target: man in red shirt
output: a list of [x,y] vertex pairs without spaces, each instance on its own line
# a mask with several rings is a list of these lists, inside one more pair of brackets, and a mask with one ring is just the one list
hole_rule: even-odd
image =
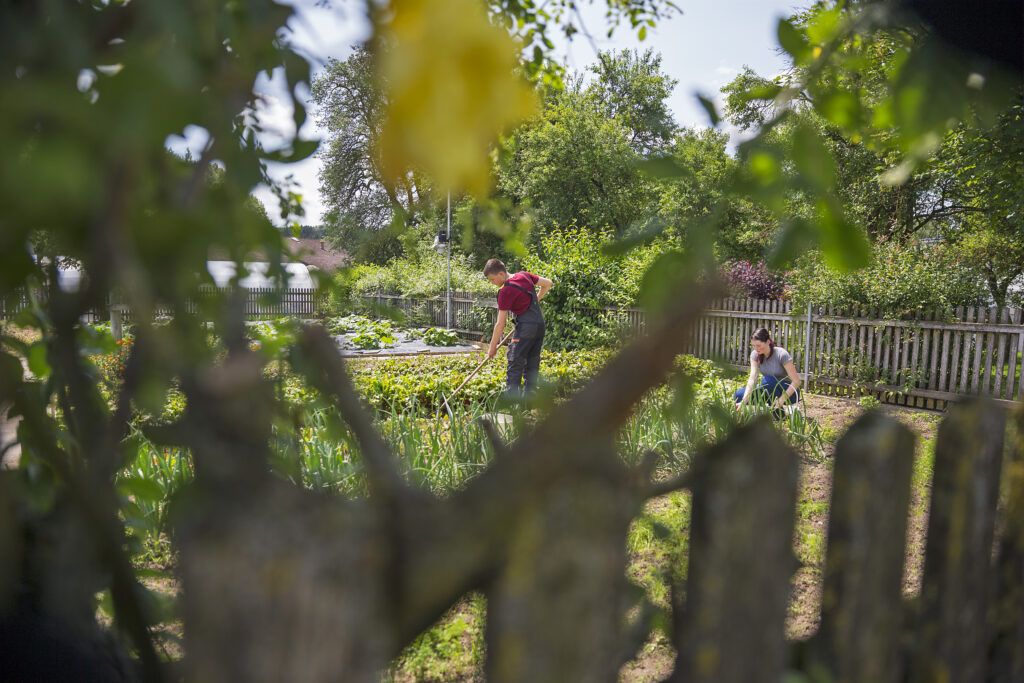
[[[493,330],[487,357],[494,358],[510,311],[514,317],[515,327],[508,350],[507,389],[513,395],[531,391],[536,388],[545,328],[544,319],[538,303],[546,294],[553,284],[551,280],[523,271],[509,275],[503,262],[497,259],[490,259],[485,265],[483,273],[491,283],[500,287],[497,295],[498,317]],[[539,292],[535,291],[535,286],[539,287]]]

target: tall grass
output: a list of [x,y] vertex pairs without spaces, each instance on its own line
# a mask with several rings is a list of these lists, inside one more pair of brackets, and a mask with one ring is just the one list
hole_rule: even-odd
[[[503,443],[513,442],[536,417],[503,403],[496,393],[481,401],[455,406],[444,415],[426,416],[420,406],[394,401],[387,410],[377,410],[375,423],[379,433],[397,457],[398,467],[410,482],[442,497],[460,488],[489,465],[493,457],[493,447],[480,421],[489,418]],[[753,403],[737,412],[724,382],[708,378],[684,402],[665,386],[652,392],[640,402],[617,436],[617,450],[628,464],[634,464],[649,450],[660,456],[659,469],[664,474],[684,471],[698,450],[725,437],[734,427],[771,412],[770,406]],[[306,488],[351,497],[367,495],[365,470],[358,443],[331,406],[307,407],[298,424],[282,422],[275,426],[273,470]],[[130,524],[149,536],[165,532],[168,500],[195,475],[189,453],[183,449],[158,447],[135,432],[137,457],[122,472],[117,483],[129,499],[124,513]],[[820,455],[823,439],[817,424],[798,411],[775,422],[784,438],[795,446]]]

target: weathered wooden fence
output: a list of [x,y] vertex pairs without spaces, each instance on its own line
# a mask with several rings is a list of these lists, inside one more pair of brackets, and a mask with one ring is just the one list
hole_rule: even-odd
[[[1024,374],[1021,369],[1024,346],[1024,314],[1020,308],[961,307],[947,313],[919,312],[909,319],[897,320],[882,318],[875,309],[846,310],[828,306],[793,307],[792,302],[725,298],[712,301],[692,334],[687,352],[702,358],[718,360],[742,370],[749,367],[749,336],[756,327],[767,327],[775,341],[793,354],[799,372],[807,377],[813,390],[829,393],[869,393],[889,403],[942,410],[948,401],[967,396],[984,396],[1009,403],[1024,396]],[[485,333],[493,323],[494,299],[460,292],[452,294],[456,329]],[[640,308],[583,308],[576,309],[599,326],[616,328],[630,337],[647,331],[647,314]],[[446,301],[444,297],[417,299],[382,293],[363,299],[397,307],[408,313],[423,312],[434,325],[446,325]]]
[[[851,427],[837,445],[824,570],[820,628],[808,641],[790,644],[783,637],[793,560],[790,554],[797,486],[797,455],[768,434],[742,430],[698,462],[693,472],[689,570],[684,600],[677,603],[675,638],[679,654],[673,681],[779,681],[799,671],[810,680],[893,682],[970,681],[1024,681],[1024,437],[1020,433],[1004,464],[1005,413],[996,407],[974,402],[954,406],[939,429],[921,591],[912,601],[903,599],[903,569],[914,457],[914,436],[905,426],[876,412],[867,414]],[[1024,412],[1017,412],[1018,429],[1024,429]]]
[[[482,333],[490,329],[494,322],[497,310],[495,297],[478,295],[464,291],[452,291],[452,328],[461,332],[474,333]],[[382,307],[392,307],[401,310],[404,314],[415,317],[422,316],[425,322],[434,326],[447,327],[448,323],[447,315],[448,305],[447,298],[443,296],[433,297],[407,297],[394,293],[379,292],[375,294],[357,296],[362,302]]]
[[1024,376],[1021,372],[1021,355],[1024,350],[1024,327],[1021,308],[960,307],[946,315],[920,311],[911,318],[900,320],[881,318],[875,309],[845,310],[821,306],[793,308],[791,302],[725,298],[713,301],[693,333],[690,352],[700,357],[718,359],[742,369],[749,366],[749,337],[754,328],[766,327],[775,341],[793,354],[798,370],[807,376],[813,389],[842,393],[853,391],[873,393],[890,402],[926,408],[943,408],[947,401],[968,396],[983,396],[1009,403],[1024,396]]
[[[245,316],[250,319],[262,319],[289,316],[314,317],[320,314],[319,308],[317,290],[310,288],[300,288],[283,290],[270,288],[250,288],[239,290],[231,288],[211,288],[201,289],[202,296],[218,294],[226,295],[239,291],[244,295],[243,302]],[[0,320],[11,319],[30,306],[29,297],[22,293],[0,300]],[[90,322],[100,322],[111,319],[111,307],[116,305],[116,299],[110,298],[103,306],[90,310],[85,317]],[[173,314],[172,308],[166,306],[158,305],[154,313],[158,316]],[[133,315],[131,308],[121,306],[122,320],[132,321]],[[189,310],[195,314],[202,306],[202,301],[189,301]]]

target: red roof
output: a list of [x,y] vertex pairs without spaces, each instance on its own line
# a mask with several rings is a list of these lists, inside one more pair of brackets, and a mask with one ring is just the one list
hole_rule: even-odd
[[334,249],[324,240],[312,238],[305,238],[283,237],[284,251],[294,260],[315,267],[324,272],[329,274],[348,264],[348,256],[346,252]]

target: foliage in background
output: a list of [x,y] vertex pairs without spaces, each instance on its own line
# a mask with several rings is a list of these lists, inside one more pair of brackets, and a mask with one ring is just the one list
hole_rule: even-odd
[[612,242],[612,235],[606,232],[596,238],[578,229],[554,229],[542,236],[540,248],[523,259],[523,269],[552,280],[554,284],[542,302],[546,325],[545,347],[557,349],[581,349],[606,347],[619,341],[614,325],[608,327],[595,312],[583,310],[588,308],[623,307],[634,305],[640,292],[642,278],[649,267],[659,256],[672,248],[672,241],[664,238],[644,249],[616,255],[606,249]]
[[810,302],[816,305],[831,305],[840,307],[863,306],[878,308],[880,316],[898,318],[921,310],[931,310],[948,313],[957,306],[985,303],[977,272],[962,261],[955,251],[942,244],[915,244],[905,245],[889,242],[875,245],[873,262],[865,268],[846,273],[830,268],[818,254],[813,253],[799,260],[791,276],[790,297],[798,307]]
[[729,286],[731,295],[742,298],[767,299],[780,299],[785,296],[788,284],[787,274],[773,271],[768,269],[763,259],[755,264],[745,260],[731,259],[724,263],[720,270],[721,279]]
[[411,172],[390,180],[386,178],[374,148],[384,114],[386,84],[375,80],[372,55],[366,47],[359,47],[344,61],[330,60],[324,70],[314,81],[311,92],[321,126],[327,133],[327,139],[318,154],[323,163],[319,176],[321,194],[327,210],[326,222],[333,243],[354,255],[358,261],[381,264],[403,252],[397,234],[389,228],[397,215],[406,226],[418,223],[432,206],[429,181],[422,173]]
[[496,170],[499,190],[526,206],[539,226],[576,226],[598,232],[606,230],[621,235],[643,215],[644,206],[654,200],[653,187],[639,172],[634,162],[638,158],[630,139],[631,132],[625,121],[609,116],[607,107],[586,89],[580,80],[573,80],[565,90],[550,92],[541,115],[517,131],[503,150]]
[[793,67],[783,76],[770,81],[748,71],[727,87],[728,112],[736,124],[758,129],[759,135],[738,148],[751,174],[738,189],[778,215],[782,228],[776,238],[771,265],[787,264],[809,247],[821,247],[831,265],[845,270],[866,265],[870,253],[864,230],[899,239],[958,211],[929,175],[927,163],[954,122],[991,125],[997,113],[1010,104],[1011,80],[995,63],[961,58],[934,40],[927,40],[928,28],[902,16],[885,3],[823,2],[778,23],[779,40]]
[[957,247],[961,257],[981,272],[990,297],[1000,306],[1024,303],[1024,212],[1020,211],[1024,203],[1024,107],[1021,103],[1024,91],[1018,90],[1016,103],[1001,114],[995,126],[979,129],[961,126],[948,134],[936,164],[943,172],[953,177],[957,191],[964,205],[958,221],[952,223],[944,233],[947,239]]
[[[445,293],[448,280],[448,259],[446,255],[432,249],[426,242],[418,242],[414,250],[408,251],[406,256],[394,259],[383,266],[361,265],[343,277],[350,278],[352,291],[356,294],[374,294],[379,290],[388,293],[397,293],[412,297],[422,297],[437,296]],[[473,265],[469,256],[453,253],[451,260],[451,287],[453,291],[466,291],[482,295],[494,294],[494,288]]]

